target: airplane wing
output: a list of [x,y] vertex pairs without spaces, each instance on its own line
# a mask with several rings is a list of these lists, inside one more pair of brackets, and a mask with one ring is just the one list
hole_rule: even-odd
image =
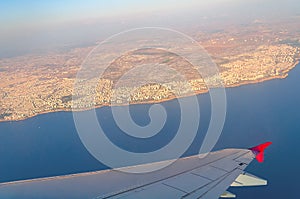
[[[114,170],[108,170],[78,174],[37,179],[11,182],[0,184],[0,198],[19,199],[19,198],[26,199],[64,199],[68,198],[77,199],[118,199],[173,198],[189,198],[212,199],[221,197],[224,198],[233,198],[236,196],[226,191],[229,186],[253,186],[266,185],[267,181],[252,175],[244,172],[244,170],[255,157],[259,162],[263,162],[264,149],[272,143],[268,142],[261,145],[248,149],[227,149],[210,153],[204,158],[199,158],[199,155],[179,159],[169,166],[158,171],[141,174],[131,174]],[[142,169],[146,169],[161,162],[154,163],[136,166]]]

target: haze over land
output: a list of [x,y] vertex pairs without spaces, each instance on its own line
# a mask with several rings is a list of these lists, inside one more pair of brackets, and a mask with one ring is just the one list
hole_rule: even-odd
[[[200,31],[205,31],[213,29],[220,29],[235,24],[240,24],[252,22],[256,20],[266,20],[273,21],[285,19],[288,17],[300,16],[300,10],[297,0],[266,0],[262,1],[256,0],[218,0],[206,1],[190,0],[179,2],[168,0],[149,0],[143,1],[133,0],[121,1],[123,0],[100,1],[88,0],[83,2],[79,1],[55,1],[43,2],[29,1],[26,3],[15,1],[10,1],[2,2],[0,9],[1,13],[0,22],[0,57],[7,57],[26,54],[61,50],[93,44],[121,31],[137,27],[158,26],[172,28],[190,35],[193,33],[188,31],[196,27],[201,27]],[[284,29],[284,23],[280,25]]]
[[[23,10],[18,15],[13,17],[4,11],[5,17],[0,20],[1,25],[0,50],[0,120],[18,120],[27,118],[41,113],[65,110],[71,110],[72,104],[73,86],[76,75],[83,61],[90,51],[101,41],[111,35],[130,28],[150,26],[157,26],[171,28],[181,31],[192,37],[207,50],[219,67],[224,85],[230,87],[259,82],[275,78],[285,78],[290,70],[294,67],[299,59],[300,36],[299,27],[300,12],[297,1],[230,1],[215,0],[211,3],[199,3],[193,1],[177,4],[166,0],[159,3],[155,1],[142,3],[137,1],[130,5],[125,5],[120,1],[112,1],[119,6],[114,7],[113,3],[100,3],[87,15],[81,14],[90,9],[89,1],[81,10],[80,3],[68,9],[64,8],[58,9],[57,2],[50,6],[39,3],[31,3],[28,7],[36,9],[33,14]],[[207,92],[203,79],[191,71],[185,69],[186,65],[177,58],[167,55],[163,52],[151,57],[148,51],[142,53],[127,55],[116,61],[114,66],[118,74],[109,73],[99,81],[96,104],[85,105],[77,108],[87,109],[96,106],[110,105],[110,103],[123,104],[129,96],[132,103],[160,102],[174,98],[174,89],[181,96],[189,95],[185,89],[186,83],[190,84],[196,94]],[[174,76],[163,77],[158,75],[160,71],[150,71],[159,78],[168,80],[167,84],[172,87],[173,91],[168,90],[168,86],[149,85],[139,88],[125,84],[117,88],[113,88],[116,77],[136,64],[157,62],[167,63],[182,71],[188,78],[188,82],[181,82]],[[113,92],[125,97],[112,101],[111,96]],[[133,89],[135,94],[127,96]],[[143,78],[136,75],[135,80]]]

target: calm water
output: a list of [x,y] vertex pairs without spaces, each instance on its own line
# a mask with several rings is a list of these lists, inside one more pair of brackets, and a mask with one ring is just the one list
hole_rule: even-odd
[[[254,162],[248,167],[247,171],[269,180],[269,187],[239,188],[230,189],[242,199],[291,198],[298,198],[298,179],[300,175],[299,168],[300,147],[299,143],[300,135],[300,94],[299,90],[300,80],[300,65],[290,73],[289,78],[282,80],[274,80],[258,84],[227,89],[228,108],[226,121],[223,133],[215,149],[219,149],[231,147],[250,147],[266,141],[272,141],[273,145],[267,151],[265,164],[259,164]],[[31,178],[57,175],[103,169],[106,167],[93,158],[86,150],[81,143],[75,129],[71,112],[61,112],[42,115],[24,121],[0,123],[0,182]],[[177,128],[180,114],[177,101],[172,101],[162,103],[170,115],[165,126],[159,134],[152,138],[147,140],[134,139],[121,133],[112,120],[110,107],[98,108],[97,113],[105,130],[112,141],[127,150],[138,152],[145,152],[158,149],[166,144],[172,139]],[[208,94],[199,96],[201,111],[201,120],[199,132],[197,138],[185,155],[195,154],[199,149],[202,139],[202,135],[207,129],[210,113],[210,103]],[[150,121],[146,113],[150,105],[135,105],[130,107],[133,118],[139,125],[145,125]]]

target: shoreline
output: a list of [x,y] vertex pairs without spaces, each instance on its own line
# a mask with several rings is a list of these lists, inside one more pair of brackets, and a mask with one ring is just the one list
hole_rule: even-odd
[[[279,79],[283,79],[287,78],[289,74],[288,73],[298,65],[299,65],[300,61],[298,59],[293,65],[285,70],[282,75],[279,75],[267,77],[255,80],[247,81],[242,81],[236,84],[228,85],[224,86],[225,90],[227,88],[234,88],[253,84],[257,84],[272,80]],[[51,111],[47,111],[41,112],[31,116],[20,119],[14,120],[10,120],[0,119],[0,123],[9,122],[15,122],[22,121],[42,115],[50,113],[69,112],[78,112],[87,111],[104,107],[119,106],[126,106],[129,104],[101,104],[103,105],[98,105],[93,107],[79,110],[65,109],[58,109]],[[179,97],[174,96],[156,101],[151,101],[139,102],[131,103],[128,105],[149,104],[156,104],[165,102],[173,100],[179,98],[183,98],[205,94],[209,92],[209,90],[206,90],[202,91],[194,91],[193,94],[183,95]]]

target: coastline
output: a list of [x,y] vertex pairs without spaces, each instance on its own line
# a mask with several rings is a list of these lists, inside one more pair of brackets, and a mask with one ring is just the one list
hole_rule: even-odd
[[[233,88],[253,84],[263,83],[263,82],[272,80],[277,79],[284,79],[288,77],[288,73],[298,65],[300,64],[300,60],[297,60],[297,61],[283,72],[283,74],[274,76],[267,77],[255,80],[247,81],[242,81],[238,83],[224,86],[224,88]],[[84,109],[77,110],[67,109],[59,109],[48,111],[43,111],[31,116],[15,120],[12,120],[0,119],[0,123],[9,122],[14,122],[23,121],[37,116],[46,114],[50,113],[63,112],[71,112],[73,111],[78,112],[87,111],[104,107],[117,106],[127,106],[128,104],[100,104],[102,105],[97,105],[93,107]],[[177,99],[177,98],[176,96],[171,96],[171,97],[159,100],[160,101],[156,101],[150,100],[151,101],[137,102],[131,103],[128,105],[147,104],[156,104]],[[178,98],[183,98],[204,94],[208,93],[209,90],[203,90],[201,91],[196,91],[192,94],[187,95],[183,95],[179,97]]]

